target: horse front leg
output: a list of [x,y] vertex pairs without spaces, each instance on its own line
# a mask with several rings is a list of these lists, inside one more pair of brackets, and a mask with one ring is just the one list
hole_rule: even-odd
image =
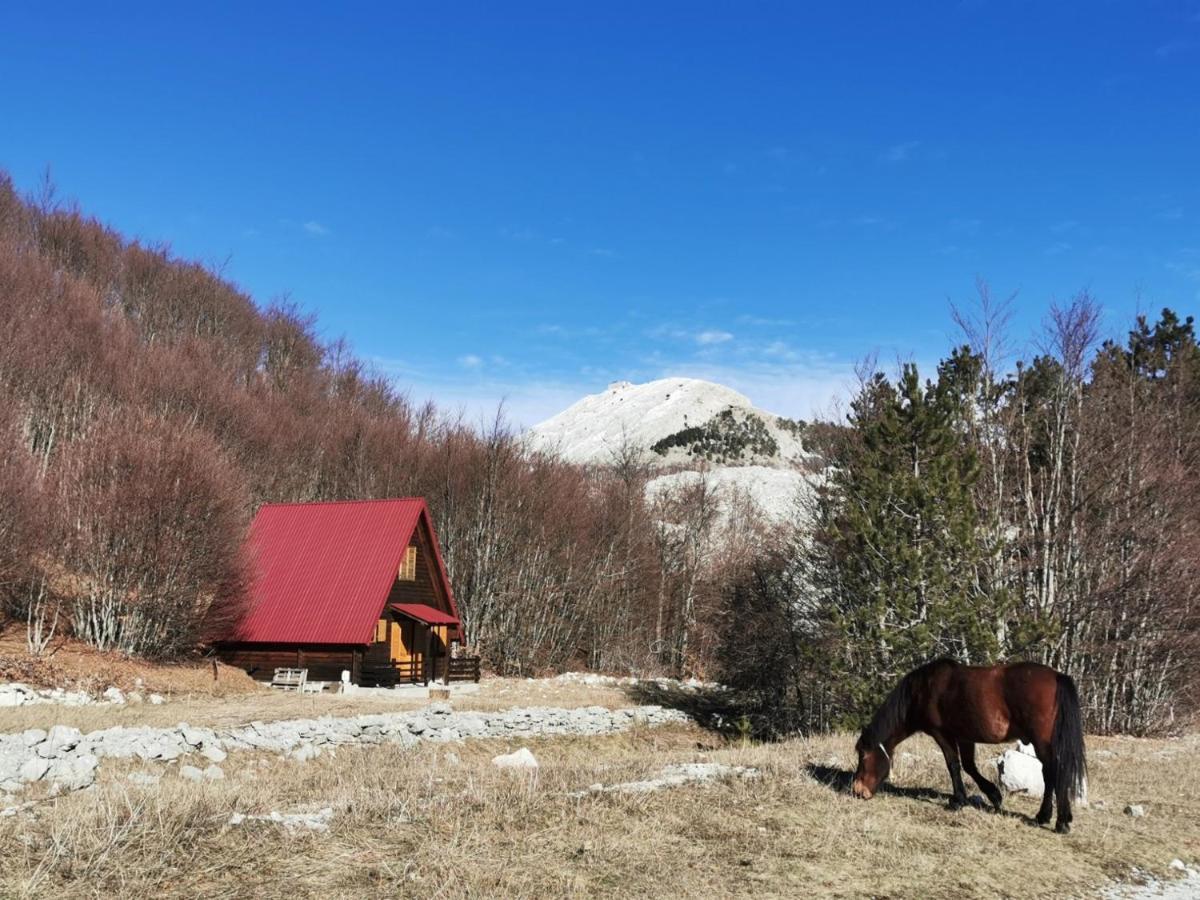
[[963,768],[973,779],[987,797],[997,812],[1001,809],[1002,801],[1002,794],[996,785],[982,775],[976,766],[975,749],[975,743],[966,741],[959,741],[959,752]]
[[952,783],[952,793],[949,803],[950,810],[959,810],[967,803],[967,795],[963,782],[961,764],[957,745],[947,739],[939,733],[930,734],[943,752]]

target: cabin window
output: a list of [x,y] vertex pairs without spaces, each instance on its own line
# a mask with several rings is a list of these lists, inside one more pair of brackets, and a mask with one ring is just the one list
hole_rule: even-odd
[[408,546],[399,570],[399,579],[403,581],[416,581],[417,550],[416,546]]

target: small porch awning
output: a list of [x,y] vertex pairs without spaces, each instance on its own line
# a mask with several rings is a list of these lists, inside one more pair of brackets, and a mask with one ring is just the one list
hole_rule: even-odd
[[459,620],[450,614],[427,605],[411,603],[391,604],[388,609],[427,625],[446,625],[459,626]]

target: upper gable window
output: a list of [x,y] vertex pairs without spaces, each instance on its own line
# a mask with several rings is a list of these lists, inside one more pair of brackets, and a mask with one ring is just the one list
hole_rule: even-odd
[[400,566],[398,576],[401,581],[416,581],[417,555],[417,546],[408,546],[406,550],[405,554]]

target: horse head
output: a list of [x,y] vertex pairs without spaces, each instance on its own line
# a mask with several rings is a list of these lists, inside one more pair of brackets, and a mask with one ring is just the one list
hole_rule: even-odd
[[861,799],[870,799],[890,774],[891,764],[891,755],[882,742],[872,741],[865,730],[856,744],[856,751],[858,755],[858,764],[852,784],[853,795]]

